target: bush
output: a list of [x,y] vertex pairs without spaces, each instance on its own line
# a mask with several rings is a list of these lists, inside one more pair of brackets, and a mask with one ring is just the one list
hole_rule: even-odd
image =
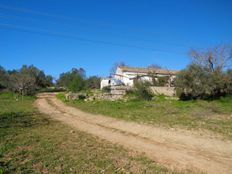
[[166,86],[168,84],[169,80],[170,77],[168,76],[161,76],[159,77],[153,78],[153,85],[156,86]]
[[228,83],[227,84],[226,90],[228,94],[232,94],[232,69],[230,70],[228,70],[226,75],[226,79]]
[[108,93],[111,91],[111,87],[110,86],[106,86],[102,88],[102,91]]
[[79,95],[78,96],[78,100],[82,100],[86,99],[86,95],[82,94],[81,94]]
[[182,100],[191,99],[212,99],[231,94],[231,83],[229,79],[229,73],[218,70],[213,71],[208,68],[200,66],[195,64],[191,64],[177,76],[175,83],[177,94]]
[[135,87],[134,92],[134,93],[137,99],[142,100],[151,100],[153,96],[153,95],[149,89],[150,83],[146,82],[139,81],[135,82],[134,87]]
[[57,94],[56,97],[62,101],[65,102],[66,100],[65,93],[61,92]]

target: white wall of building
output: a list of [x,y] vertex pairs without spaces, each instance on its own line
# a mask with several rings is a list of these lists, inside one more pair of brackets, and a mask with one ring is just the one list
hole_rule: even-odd
[[104,79],[102,79],[101,82],[100,87],[101,89],[107,86],[110,86],[111,80],[108,78]]
[[128,72],[124,72],[118,67],[116,71],[116,73],[114,77],[116,79],[120,80],[127,86],[133,86],[134,84],[134,79],[138,76],[144,76],[140,78],[142,79],[140,80],[149,81],[151,82],[152,80],[152,78],[148,76],[145,76],[148,74],[144,73]]
[[[152,82],[152,78],[146,73],[130,72],[125,72],[119,67],[117,67],[116,71],[113,78],[107,78],[102,80],[101,83],[101,89],[106,86],[113,86],[123,84],[127,86],[134,86],[134,79],[139,76],[141,80],[146,81]],[[170,80],[176,79],[174,75],[170,77]],[[161,74],[157,74],[157,76],[165,76],[167,75]]]
[[107,86],[113,86],[122,85],[123,84],[121,80],[116,79],[112,78],[103,78],[101,81],[100,87],[101,89]]

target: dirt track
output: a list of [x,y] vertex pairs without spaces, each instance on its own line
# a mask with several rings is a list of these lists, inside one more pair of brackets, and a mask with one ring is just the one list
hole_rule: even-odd
[[173,130],[156,127],[130,122],[128,122],[100,115],[96,115],[83,112],[77,109],[66,105],[57,99],[54,94],[45,93],[39,95],[35,104],[39,108],[40,112],[50,115],[53,119],[58,120],[75,128],[111,142],[119,144],[127,148],[143,153],[151,159],[169,168],[181,170],[190,169],[198,173],[199,171],[207,173],[227,174],[232,173],[232,142],[228,140],[227,141],[223,141],[214,137],[206,135],[199,135],[197,132],[193,133],[189,131],[181,130]]

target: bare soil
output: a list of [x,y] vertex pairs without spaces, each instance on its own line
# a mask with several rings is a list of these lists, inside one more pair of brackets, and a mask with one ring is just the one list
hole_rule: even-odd
[[176,170],[190,170],[197,173],[201,172],[206,173],[223,173],[227,174],[232,173],[232,142],[229,140],[224,140],[215,136],[200,132],[176,129],[169,129],[119,120],[118,119],[106,117],[102,115],[96,115],[83,112],[75,108],[66,105],[57,99],[54,93],[44,93],[39,95],[35,105],[38,107],[39,111],[48,115],[53,119],[58,120],[75,128],[111,142],[119,144],[128,149],[130,149],[144,154],[151,159],[169,168]]

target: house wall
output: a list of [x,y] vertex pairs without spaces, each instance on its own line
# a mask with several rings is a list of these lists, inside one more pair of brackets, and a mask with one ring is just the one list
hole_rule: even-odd
[[103,78],[101,81],[100,87],[101,89],[107,86],[115,86],[122,85],[122,82],[120,80],[111,78]]
[[[152,82],[152,78],[146,73],[129,72],[124,72],[118,67],[116,71],[116,73],[114,77],[114,78],[123,82],[126,86],[131,86],[131,88],[134,84],[134,78],[136,78],[138,76],[144,76],[140,78],[142,79],[140,80]],[[173,74],[170,78],[170,81],[173,81],[174,80],[176,76],[174,75]],[[157,76],[166,76],[168,75],[162,74],[157,74]]]
[[110,85],[109,83],[110,79],[102,79],[101,82],[100,87],[101,89],[107,86],[111,86]]
[[146,77],[147,73],[142,73],[128,72],[124,72],[119,68],[117,68],[116,72],[115,79],[121,80],[126,86],[133,86],[134,84],[134,78],[136,78],[138,76],[145,76],[140,78],[145,81],[150,81],[151,83],[152,79],[152,78],[148,76],[147,75]]

